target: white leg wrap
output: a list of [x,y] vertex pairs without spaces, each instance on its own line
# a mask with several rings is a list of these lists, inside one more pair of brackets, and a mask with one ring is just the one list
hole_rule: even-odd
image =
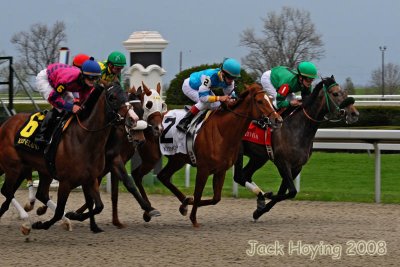
[[252,183],[246,182],[245,185],[245,187],[257,195],[258,195],[259,192],[262,192],[260,188],[253,182]]
[[22,219],[26,219],[30,216],[28,214],[18,202],[14,197],[12,200],[12,203],[17,210],[19,214],[21,220]]
[[[51,200],[49,200],[46,205],[54,212],[55,212],[57,205]],[[62,218],[62,220],[68,220],[69,222],[69,219],[65,217],[65,211],[64,214]]]
[[35,196],[36,192],[34,186],[33,188],[33,183],[31,180],[27,182],[27,185],[29,194],[28,199],[30,202],[34,202],[36,200]]

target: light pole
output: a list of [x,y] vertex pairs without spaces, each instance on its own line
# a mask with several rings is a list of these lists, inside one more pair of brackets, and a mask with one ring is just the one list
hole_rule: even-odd
[[382,97],[384,97],[384,84],[385,86],[384,81],[384,54],[387,48],[386,46],[379,46],[379,48],[382,54]]

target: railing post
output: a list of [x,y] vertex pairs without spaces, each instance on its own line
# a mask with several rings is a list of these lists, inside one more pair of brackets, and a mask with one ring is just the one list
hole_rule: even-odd
[[380,203],[381,193],[381,154],[380,150],[379,145],[376,141],[373,145],[374,145],[375,153],[375,201],[376,203]]

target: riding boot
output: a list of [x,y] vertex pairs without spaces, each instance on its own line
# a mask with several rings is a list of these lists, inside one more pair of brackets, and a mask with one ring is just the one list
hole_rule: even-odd
[[48,111],[43,121],[42,121],[40,129],[35,138],[35,143],[40,144],[48,144],[51,132],[51,129],[58,114],[58,111],[54,109],[50,109],[52,110]]
[[195,114],[192,113],[190,109],[180,121],[176,127],[179,131],[186,133],[188,129],[188,127],[192,119],[194,118]]

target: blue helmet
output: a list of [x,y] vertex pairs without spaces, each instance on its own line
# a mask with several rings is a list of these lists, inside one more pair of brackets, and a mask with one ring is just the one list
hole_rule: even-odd
[[240,77],[241,66],[239,62],[236,60],[232,58],[228,58],[224,60],[222,67],[222,71],[226,72],[226,73],[235,78]]
[[82,72],[84,75],[91,76],[100,76],[101,74],[101,68],[99,64],[91,57],[90,59],[85,61],[82,65]]

